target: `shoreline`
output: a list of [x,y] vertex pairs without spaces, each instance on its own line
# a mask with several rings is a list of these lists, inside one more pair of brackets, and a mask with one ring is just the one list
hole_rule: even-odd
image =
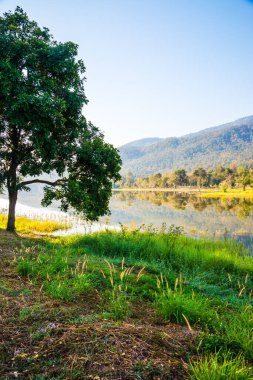
[[221,197],[231,198],[232,197],[241,198],[252,197],[253,199],[253,189],[248,189],[244,191],[241,189],[233,189],[225,192],[221,191],[218,189],[207,189],[203,188],[199,190],[200,189],[193,188],[182,187],[178,188],[142,188],[117,188],[113,189],[113,192],[157,192],[180,193],[184,193],[193,194],[197,195],[201,197],[208,197],[212,198]]

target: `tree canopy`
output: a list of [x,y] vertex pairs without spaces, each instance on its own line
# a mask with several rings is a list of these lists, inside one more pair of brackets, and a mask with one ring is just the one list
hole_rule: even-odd
[[[192,172],[187,173],[185,169],[179,169],[173,172],[158,173],[153,175],[135,178],[133,173],[129,173],[127,178],[124,174],[117,185],[122,188],[123,187],[150,188],[170,188],[179,186],[202,187],[207,187],[212,188],[220,186],[225,192],[227,188],[232,188],[242,186],[244,191],[248,185],[249,186],[253,187],[253,169],[242,166],[237,167],[234,164],[229,167],[218,166],[215,170],[211,170],[207,171],[201,167],[197,168]],[[130,174],[132,179],[130,184],[128,180]]]
[[[34,183],[46,183],[43,205],[48,205],[55,199],[60,200],[62,209],[66,210],[71,206],[87,218],[93,220],[108,212],[108,205],[113,182],[118,180],[121,161],[117,150],[111,145],[106,143],[100,131],[83,117],[82,108],[88,102],[84,92],[85,68],[83,61],[77,59],[78,46],[71,42],[59,43],[54,40],[47,28],[40,28],[35,21],[31,21],[21,8],[17,7],[15,12],[7,12],[0,19],[0,177],[0,187],[7,187],[9,198],[9,211],[8,230],[15,230],[15,208],[18,190],[29,190],[29,186]],[[59,179],[52,181],[40,179],[43,172],[48,174],[54,171]]]

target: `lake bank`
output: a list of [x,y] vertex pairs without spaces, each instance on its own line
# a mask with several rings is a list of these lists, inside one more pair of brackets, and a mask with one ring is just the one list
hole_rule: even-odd
[[218,189],[209,189],[201,188],[200,190],[196,188],[183,187],[179,187],[177,188],[115,188],[114,187],[113,192],[159,192],[184,193],[195,194],[196,196],[209,197],[224,197],[249,198],[253,198],[253,189],[248,189],[244,191],[242,190],[244,189],[232,189],[228,190],[225,192]]
[[[26,376],[69,377],[75,375],[77,379],[89,376],[106,376],[113,379],[120,377],[149,379],[157,375],[183,379],[199,379],[197,372],[208,375],[207,371],[215,371],[217,379],[221,373],[240,371],[244,379],[249,379],[252,374],[252,315],[253,259],[245,255],[246,251],[234,242],[227,241],[195,240],[181,235],[179,229],[171,228],[161,233],[130,231],[125,229],[120,232],[102,232],[89,235],[64,238],[44,238],[36,239],[7,235],[0,231],[1,260],[1,291],[3,295],[3,345],[1,349],[2,365],[2,376],[10,376],[15,372]],[[203,360],[207,360],[208,368],[204,367]]]
[[[17,216],[44,221],[51,221],[57,224],[59,222],[72,227],[63,229],[53,232],[54,235],[67,235],[89,233],[109,229],[120,229],[121,224],[135,228],[143,225],[151,225],[159,230],[163,224],[171,225],[182,226],[187,235],[199,238],[207,237],[220,239],[225,238],[232,238],[241,241],[248,247],[253,247],[253,199],[249,198],[235,197],[230,198],[226,197],[201,197],[196,193],[147,191],[149,192],[141,191],[118,191],[113,193],[109,206],[111,211],[111,215],[100,218],[98,222],[94,223],[87,223],[79,215],[63,213],[57,209],[57,204],[53,208],[31,207],[30,194],[25,193],[20,195],[20,199],[17,204]],[[5,209],[6,215],[8,202],[6,199],[0,199],[0,208]],[[39,196],[36,203],[32,194],[33,204],[39,205],[40,199]]]

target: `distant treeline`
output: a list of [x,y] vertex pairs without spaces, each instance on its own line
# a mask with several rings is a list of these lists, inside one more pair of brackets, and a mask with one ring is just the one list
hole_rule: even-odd
[[125,175],[118,184],[119,187],[124,188],[173,188],[185,186],[196,187],[200,188],[204,187],[209,188],[215,188],[219,187],[224,191],[230,188],[242,187],[244,191],[248,185],[253,187],[253,169],[244,166],[234,167],[236,166],[226,167],[220,166],[213,170],[205,170],[204,168],[200,167],[191,172],[187,173],[185,169],[178,169],[169,173],[158,173],[148,176],[143,176],[136,178],[130,171]]

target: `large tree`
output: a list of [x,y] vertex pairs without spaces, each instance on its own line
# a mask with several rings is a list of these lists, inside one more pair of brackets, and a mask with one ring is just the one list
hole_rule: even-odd
[[253,181],[253,178],[251,170],[243,166],[239,166],[237,170],[238,178],[238,183],[242,185],[243,187],[243,191],[247,190],[246,189],[246,186],[251,185]]
[[[29,190],[29,186],[34,183],[42,183],[46,185],[43,204],[48,205],[55,199],[60,200],[63,211],[73,207],[88,219],[95,220],[108,212],[108,205],[113,182],[120,178],[119,173],[121,162],[118,152],[113,146],[104,142],[103,136],[98,129],[88,122],[82,114],[83,105],[87,103],[83,85],[85,68],[83,61],[77,59],[77,45],[71,42],[57,43],[50,34],[48,29],[39,27],[36,22],[29,20],[28,15],[18,6],[15,11],[6,13],[0,19],[0,188],[6,187],[9,195],[8,230],[15,231],[15,210],[18,192],[22,190]],[[44,180],[42,174],[57,173],[56,181]]]
[[175,187],[180,186],[184,186],[188,185],[189,181],[186,171],[183,169],[179,169],[175,171],[174,171],[171,177],[171,182]]
[[198,188],[199,188],[200,191],[200,189],[203,185],[205,181],[207,178],[207,174],[206,170],[201,167],[198,167],[200,168],[194,170],[193,174],[193,178],[196,180]]

